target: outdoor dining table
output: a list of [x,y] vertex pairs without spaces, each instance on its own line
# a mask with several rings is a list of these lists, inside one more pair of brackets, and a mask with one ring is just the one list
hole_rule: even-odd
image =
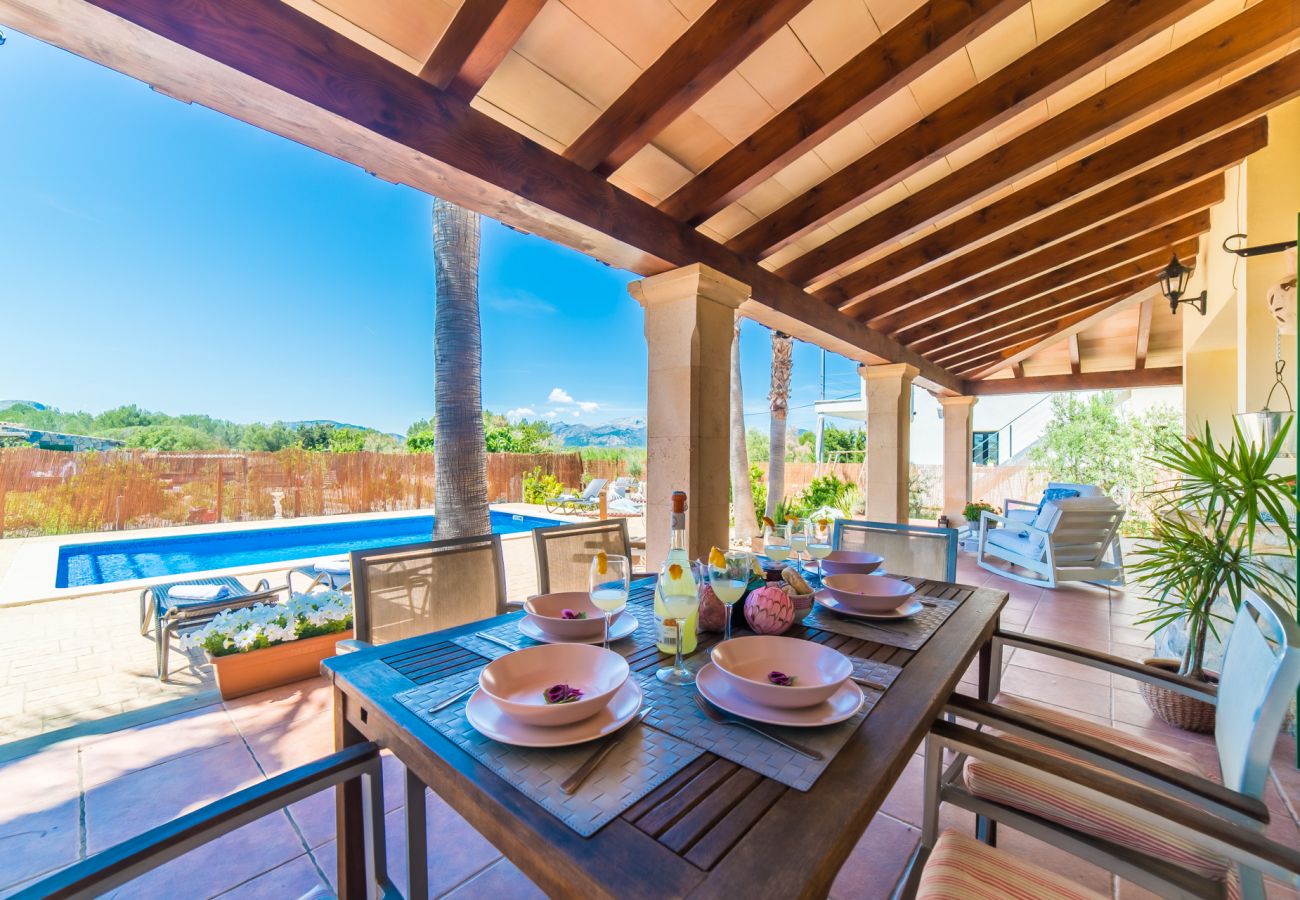
[[[321,667],[333,684],[336,749],[369,740],[389,749],[407,769],[407,775],[432,789],[550,896],[615,897],[812,897],[824,895],[971,662],[978,656],[979,693],[987,699],[989,643],[1008,593],[950,583],[910,579],[925,596],[960,602],[916,652],[796,624],[786,634],[815,641],[857,657],[901,667],[891,684],[809,791],[796,790],[706,751],[588,838],[580,835],[394,699],[429,671],[464,672],[488,661],[451,641],[523,617],[521,611],[329,659]],[[338,888],[342,898],[366,897],[365,820],[361,786],[355,782],[337,788]],[[651,674],[669,658],[651,645],[628,656],[633,671]],[[628,603],[652,603],[653,578],[634,582]],[[704,659],[719,636],[701,633],[694,659]],[[408,828],[423,830],[422,807],[408,812]]]

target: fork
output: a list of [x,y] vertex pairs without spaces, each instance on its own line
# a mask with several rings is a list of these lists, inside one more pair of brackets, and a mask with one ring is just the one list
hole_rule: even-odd
[[741,727],[745,728],[794,752],[815,760],[823,760],[825,755],[815,750],[777,736],[740,718],[722,713],[705,700],[698,692],[693,696],[696,703],[707,718],[716,723]]
[[484,632],[479,632],[474,636],[480,639],[500,646],[512,651],[518,651],[520,647],[505,640]]

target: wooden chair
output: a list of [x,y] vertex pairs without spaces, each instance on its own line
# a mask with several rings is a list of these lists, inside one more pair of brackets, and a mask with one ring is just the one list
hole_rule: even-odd
[[[979,528],[977,562],[982,568],[1023,583],[1054,588],[1062,581],[1072,580],[1110,586],[1120,586],[1124,583],[1123,566],[1117,530],[1125,512],[1107,497],[1080,497],[1046,502],[1030,523],[987,512],[982,513]],[[987,563],[985,558],[997,558],[1029,571],[1029,575]]]
[[[633,549],[630,541],[626,519],[620,518],[576,523],[536,529],[532,532],[537,566],[539,593],[545,593],[588,590],[589,569],[592,557],[600,551],[627,557],[631,562]],[[632,572],[631,578],[643,577],[646,573]]]
[[836,520],[832,545],[836,549],[877,553],[885,559],[883,568],[891,575],[923,578],[937,581],[954,582],[956,578],[957,540],[957,529],[871,521]]
[[356,642],[341,642],[344,651],[364,646],[388,643],[494,616],[505,611],[505,579],[499,535],[488,535],[360,550],[351,553]]
[[[22,900],[45,900],[99,897],[196,848],[209,843],[238,828],[334,786],[361,790],[366,819],[366,880],[373,889],[366,892],[370,896],[399,896],[387,874],[384,841],[384,811],[380,747],[367,741],[260,782],[90,856],[14,894]],[[203,872],[193,872],[197,890],[202,887]]]
[[[1004,648],[1043,653],[1170,689],[1217,705],[1216,744],[1222,783],[1213,780],[1192,757],[1167,745],[1016,698],[999,698],[996,704],[954,695],[945,712],[1000,734],[998,745],[945,730],[951,723],[937,723],[926,750],[926,817],[922,842],[933,847],[939,802],[951,802],[981,816],[982,836],[994,843],[997,832],[988,820],[1003,821],[1032,836],[1055,843],[1163,896],[1219,896],[1228,878],[1237,878],[1246,900],[1264,897],[1260,869],[1246,865],[1230,866],[1220,848],[1207,848],[1188,836],[1185,826],[1162,826],[1141,812],[1175,806],[1194,809],[1198,818],[1222,820],[1247,831],[1262,831],[1270,818],[1263,797],[1274,746],[1290,701],[1300,683],[1300,628],[1280,604],[1247,591],[1228,640],[1218,688],[1110,655],[1025,635],[997,632],[992,639],[990,696],[996,696]],[[1111,789],[1120,806],[1101,801],[1096,790],[1063,784],[1060,777],[1072,777],[1082,768],[1092,782],[1123,786]],[[956,750],[958,758],[944,771],[943,751]]]

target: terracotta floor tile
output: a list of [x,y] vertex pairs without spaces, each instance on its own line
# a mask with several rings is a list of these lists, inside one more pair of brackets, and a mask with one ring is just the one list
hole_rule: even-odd
[[[335,838],[335,791],[330,789],[293,804],[289,808],[289,814],[298,827],[309,847],[317,847]],[[403,804],[404,768],[396,758],[386,754],[383,758],[383,771],[386,812],[401,809]]]
[[31,756],[0,765],[0,853],[0,887],[6,887],[52,871],[77,860],[80,837],[80,815],[77,748],[69,746],[56,746]]
[[328,890],[329,886],[310,855],[304,853],[219,895],[224,900],[268,900],[272,898],[300,898],[315,890]]
[[240,736],[223,707],[218,703],[177,716],[96,738],[82,744],[82,760],[84,784],[89,788],[137,770],[201,751],[222,743],[240,740]]
[[271,727],[287,727],[298,721],[312,721],[332,718],[332,688],[323,678],[314,678],[307,681],[273,689],[224,702],[226,709],[238,729],[246,736]]
[[1013,648],[1006,658],[1009,664],[1022,668],[1047,673],[1062,675],[1079,680],[1110,687],[1111,681],[1110,674],[1087,665],[1021,648]]
[[1034,670],[1012,664],[1003,673],[1001,685],[1002,690],[1023,697],[1086,713],[1098,717],[1109,717],[1111,713],[1111,688],[1107,685],[1102,685],[1059,674]]
[[885,815],[876,815],[842,867],[831,888],[830,897],[858,900],[888,897],[902,874],[913,850],[919,841],[919,830]]
[[268,776],[288,770],[328,755],[334,751],[333,722],[328,716],[317,716],[313,718],[302,718],[283,724],[276,724],[242,736],[258,763]]
[[503,858],[443,896],[457,900],[499,900],[504,897],[513,900],[545,900],[547,895],[542,891],[515,866],[508,860]]

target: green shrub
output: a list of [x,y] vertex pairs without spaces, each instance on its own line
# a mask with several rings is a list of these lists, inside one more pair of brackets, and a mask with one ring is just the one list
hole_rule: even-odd
[[565,487],[555,476],[543,472],[539,465],[532,472],[524,474],[522,491],[524,503],[537,504],[543,504],[548,500],[557,496],[563,492]]
[[767,490],[765,474],[761,468],[756,465],[750,465],[750,481],[754,507],[758,526],[762,528],[762,519],[766,506]]

